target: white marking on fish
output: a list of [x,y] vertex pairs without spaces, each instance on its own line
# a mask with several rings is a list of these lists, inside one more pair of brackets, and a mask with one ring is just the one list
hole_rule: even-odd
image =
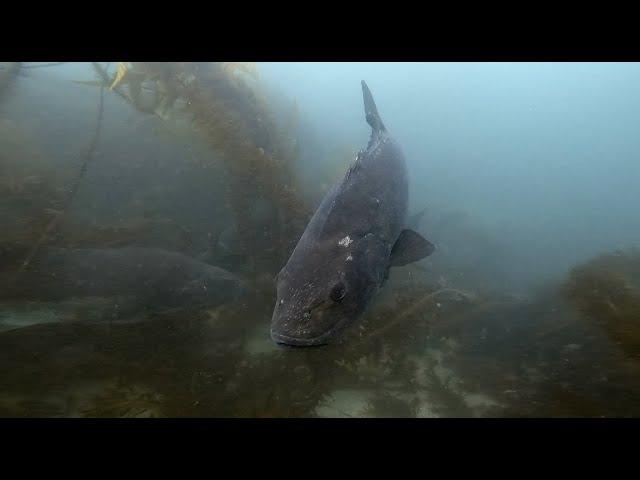
[[349,246],[349,244],[353,242],[353,240],[347,235],[338,242],[338,245],[345,247],[345,248]]

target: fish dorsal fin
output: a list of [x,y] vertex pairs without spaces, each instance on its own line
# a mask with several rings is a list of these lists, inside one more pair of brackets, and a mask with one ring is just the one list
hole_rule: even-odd
[[427,210],[427,206],[420,211],[410,217],[409,218],[407,222],[408,227],[414,230],[419,230],[422,220]]
[[387,131],[379,115],[375,102],[371,93],[367,85],[363,79],[361,82],[362,86],[364,103],[366,122],[372,127],[374,134],[383,131]]

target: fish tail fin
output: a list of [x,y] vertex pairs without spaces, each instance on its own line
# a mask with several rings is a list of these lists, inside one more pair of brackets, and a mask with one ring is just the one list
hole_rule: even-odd
[[380,131],[387,131],[379,115],[375,102],[371,93],[365,81],[362,79],[361,84],[362,86],[366,120],[375,132]]

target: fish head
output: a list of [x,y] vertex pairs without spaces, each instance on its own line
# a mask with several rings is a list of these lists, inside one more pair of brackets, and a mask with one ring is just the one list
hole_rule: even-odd
[[348,235],[332,237],[331,241],[320,243],[304,255],[293,255],[277,277],[277,297],[271,324],[271,337],[277,343],[295,346],[312,346],[330,343],[345,328],[363,313],[383,281],[389,249],[372,234],[353,239]]

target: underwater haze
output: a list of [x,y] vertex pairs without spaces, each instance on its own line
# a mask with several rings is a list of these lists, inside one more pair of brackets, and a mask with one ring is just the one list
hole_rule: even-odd
[[[74,63],[0,62],[0,417],[640,417],[640,166],[640,63],[378,63],[116,62]],[[276,280],[320,202],[368,144],[372,129],[365,119],[361,80],[367,81],[387,130],[404,151],[408,175],[410,227],[436,246],[432,255],[393,270],[368,309],[328,346],[295,349],[273,343],[269,328],[276,301]]]
[[292,63],[265,64],[264,75],[301,101],[324,143],[344,142],[358,148],[366,143],[369,127],[363,122],[359,81],[366,78],[389,129],[404,148],[410,174],[410,203],[414,212],[426,207],[463,210],[488,228],[517,253],[518,259],[511,266],[519,279],[534,281],[563,273],[568,267],[601,251],[637,244],[640,237],[640,226],[635,209],[640,200],[638,151],[640,146],[640,65],[631,63]]

